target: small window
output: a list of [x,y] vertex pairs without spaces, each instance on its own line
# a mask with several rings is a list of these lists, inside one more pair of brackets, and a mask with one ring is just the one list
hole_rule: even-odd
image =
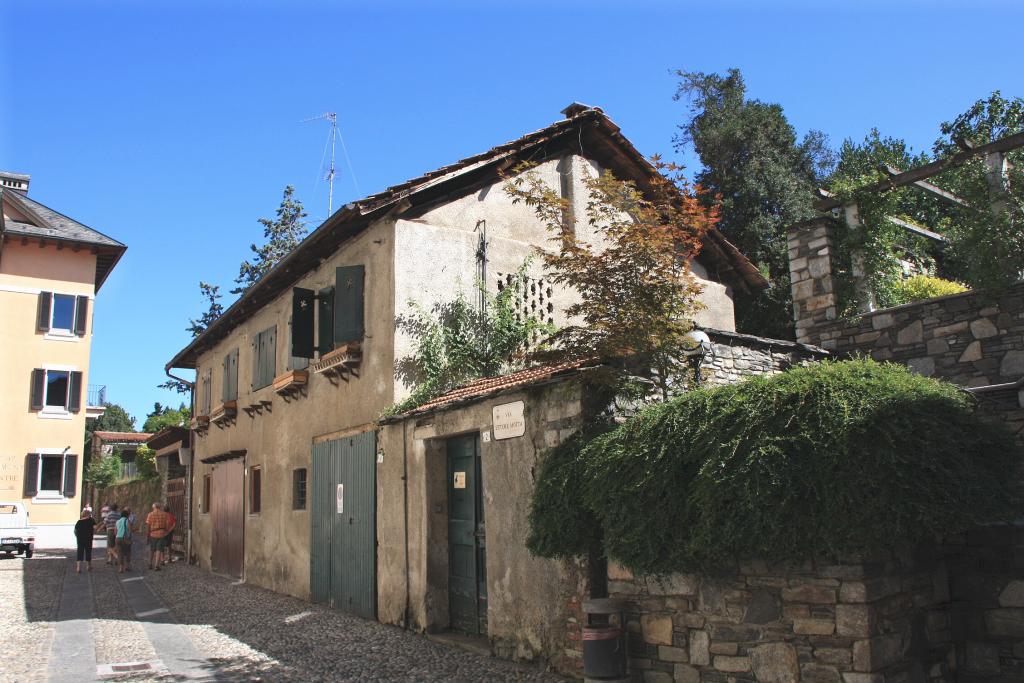
[[68,404],[69,382],[70,373],[67,371],[46,370],[46,391],[45,406],[66,409]]
[[64,465],[65,459],[63,455],[42,455],[40,459],[39,494],[47,494],[53,496],[57,496],[62,495],[62,489],[64,481]]
[[261,467],[255,466],[250,468],[250,514],[259,514],[261,509]]
[[207,515],[210,511],[211,483],[211,475],[207,474],[203,478],[202,498],[200,502],[200,512]]
[[53,294],[51,330],[64,332],[69,334],[73,333],[74,328],[76,296],[59,294]]
[[303,468],[293,470],[293,510],[302,510],[306,509],[307,482],[307,470]]

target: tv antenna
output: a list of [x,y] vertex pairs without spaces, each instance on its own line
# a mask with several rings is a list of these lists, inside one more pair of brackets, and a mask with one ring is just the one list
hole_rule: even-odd
[[333,213],[333,188],[335,173],[335,147],[337,136],[337,114],[334,112],[327,112],[323,114],[305,119],[301,122],[310,122],[322,120],[328,120],[331,126],[329,138],[329,143],[331,151],[330,165],[327,174],[327,179],[329,183],[329,195],[328,199],[329,203],[328,217]]

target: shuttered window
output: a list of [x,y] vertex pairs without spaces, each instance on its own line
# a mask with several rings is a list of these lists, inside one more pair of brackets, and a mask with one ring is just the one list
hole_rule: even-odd
[[302,510],[306,509],[307,493],[307,468],[298,468],[293,471],[293,510]]
[[254,466],[250,468],[250,514],[258,514],[261,510],[261,497],[262,469],[258,466]]
[[89,305],[89,297],[84,295],[76,295],[62,294],[44,291],[39,294],[37,309],[37,331],[60,335],[69,335],[84,336],[87,328]]
[[334,331],[334,343],[338,344],[353,341],[361,341],[364,336],[364,283],[365,269],[363,265],[337,267],[336,269]]
[[257,334],[252,343],[252,390],[256,390],[271,384],[276,372],[276,325]]
[[77,371],[57,370],[50,370],[37,368],[32,371],[30,383],[30,406],[32,410],[41,411],[49,413],[58,412],[66,412],[77,413],[81,410],[82,398],[82,373]]
[[317,296],[317,351],[320,358],[334,349],[334,287],[320,289]]
[[212,476],[208,474],[203,477],[202,497],[200,501],[200,512],[207,515],[210,511],[211,481]]
[[27,498],[38,497],[60,497],[73,498],[77,492],[78,464],[78,454],[57,453],[51,454],[30,453],[26,455],[23,484],[23,495]]
[[312,355],[312,339],[311,335],[312,329],[312,318],[305,322],[300,321],[300,324],[307,324],[310,332],[308,346],[303,345],[299,350],[303,353],[309,352],[309,356],[300,355],[296,355],[295,336],[295,320],[294,315],[289,319],[289,327],[292,332],[292,349],[288,359],[286,370],[299,370],[307,368],[309,364],[309,359]]
[[236,349],[225,355],[222,363],[223,367],[222,390],[222,402],[229,402],[237,399],[238,393],[238,361],[239,351]]
[[200,374],[199,387],[199,414],[206,416],[211,415],[212,399],[212,369],[208,368]]

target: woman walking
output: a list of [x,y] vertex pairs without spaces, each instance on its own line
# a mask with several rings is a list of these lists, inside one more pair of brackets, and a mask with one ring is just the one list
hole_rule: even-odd
[[83,562],[87,567],[87,571],[91,572],[92,568],[91,564],[94,534],[97,521],[91,517],[91,509],[87,508],[82,510],[81,517],[79,521],[75,524],[74,531],[77,547],[76,572],[81,574]]
[[130,511],[126,508],[121,512],[121,516],[116,523],[116,539],[119,563],[118,573],[122,573],[131,570],[130,564],[131,560],[132,538],[132,531],[130,519]]

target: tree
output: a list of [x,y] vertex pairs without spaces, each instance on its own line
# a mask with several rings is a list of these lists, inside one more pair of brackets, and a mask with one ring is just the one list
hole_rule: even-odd
[[703,206],[717,208],[721,216],[718,225],[723,234],[754,262],[771,283],[767,291],[752,297],[739,295],[736,300],[737,325],[743,331],[780,338],[793,337],[786,239],[786,228],[813,215],[814,192],[830,169],[834,159],[823,133],[811,131],[800,140],[779,105],[746,98],[745,83],[739,69],[730,69],[725,76],[712,73],[677,71],[681,81],[674,99],[689,102],[689,118],[682,124],[674,142],[678,151],[692,144],[703,166],[694,180],[706,191],[698,196]]
[[191,419],[191,414],[190,410],[184,403],[180,404],[179,408],[175,409],[156,403],[154,407],[154,411],[148,414],[142,429],[147,433],[156,433],[161,429],[168,426],[180,426],[184,427],[188,425]]
[[289,185],[284,188],[282,201],[276,212],[276,219],[262,218],[257,220],[263,225],[266,243],[258,248],[256,244],[249,245],[255,257],[250,261],[243,261],[239,269],[239,274],[235,281],[239,286],[231,291],[232,294],[242,294],[257,282],[285,256],[289,253],[301,242],[307,231],[303,218],[307,216],[302,204],[298,199],[293,198],[294,192],[293,186]]
[[538,343],[555,329],[533,315],[520,313],[521,298],[527,284],[527,261],[496,295],[489,293],[482,281],[475,284],[483,305],[470,302],[461,292],[451,301],[437,304],[428,310],[410,301],[410,314],[398,317],[396,327],[412,336],[415,352],[396,362],[396,376],[414,390],[409,397],[388,409],[387,414],[395,414],[409,410],[470,380],[504,374],[525,366],[531,344]]
[[126,432],[135,432],[135,420],[124,408],[117,404],[106,403],[104,413],[94,421],[87,421],[85,435],[85,450],[88,454],[91,444],[93,434],[97,431]]
[[681,168],[654,157],[652,161],[658,171],[641,191],[634,182],[619,180],[609,171],[582,179],[587,191],[585,220],[596,237],[593,243],[581,240],[575,230],[567,229],[566,217],[573,208],[535,172],[521,169],[505,186],[508,196],[531,207],[547,229],[552,249],[539,251],[550,279],[577,292],[580,298],[565,311],[572,322],[551,337],[559,357],[575,360],[594,358],[623,364],[607,384],[624,389],[631,387],[638,374],[646,375],[662,398],[667,398],[673,386],[685,372],[686,353],[693,348],[687,334],[693,328],[692,318],[701,305],[697,298],[701,289],[689,271],[689,263],[699,250],[704,233],[717,222],[717,209],[704,205],[682,176]]
[[200,281],[199,286],[202,296],[207,302],[208,306],[206,311],[197,319],[190,319],[190,326],[186,329],[192,334],[193,338],[197,337],[204,332],[216,320],[223,314],[223,307],[219,301],[222,297],[219,291],[219,285],[214,285]]

